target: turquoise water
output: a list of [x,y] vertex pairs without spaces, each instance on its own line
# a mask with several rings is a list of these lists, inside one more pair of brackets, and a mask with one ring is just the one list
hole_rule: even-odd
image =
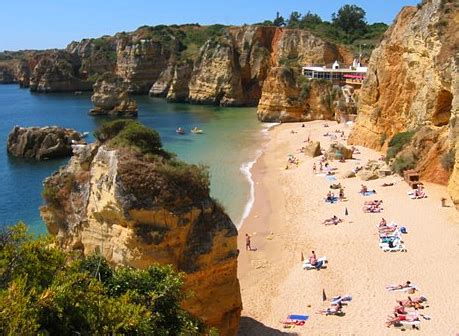
[[[165,148],[178,154],[179,158],[190,163],[201,163],[209,166],[211,175],[211,194],[223,204],[234,223],[239,224],[246,205],[250,198],[250,184],[240,167],[247,167],[247,163],[255,159],[262,137],[262,125],[257,121],[255,108],[224,108],[212,106],[200,106],[185,104],[168,104],[162,99],[138,96],[139,114],[138,120],[159,131]],[[25,126],[38,126],[55,125],[73,128],[80,131],[93,131],[104,119],[90,116],[87,113],[92,106],[89,93],[78,97],[72,94],[34,94],[15,85],[0,85],[0,226],[10,225],[22,220],[30,226],[34,232],[46,232],[45,227],[39,215],[39,208],[43,202],[41,195],[43,179],[66,163],[68,159],[39,162],[14,158],[7,155],[6,148],[8,134],[15,125]],[[188,130],[195,126],[204,129],[203,135],[177,135],[175,129],[180,126]],[[87,140],[93,141],[92,134]]]

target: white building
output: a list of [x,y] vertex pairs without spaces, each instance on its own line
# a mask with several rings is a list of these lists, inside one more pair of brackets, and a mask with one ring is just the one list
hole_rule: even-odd
[[367,74],[367,67],[362,67],[358,60],[354,60],[353,65],[348,68],[341,68],[337,61],[334,62],[331,68],[322,67],[318,66],[307,66],[302,68],[302,72],[305,77],[309,79],[320,79],[329,80],[333,82],[334,84],[343,85],[347,84],[360,87]]

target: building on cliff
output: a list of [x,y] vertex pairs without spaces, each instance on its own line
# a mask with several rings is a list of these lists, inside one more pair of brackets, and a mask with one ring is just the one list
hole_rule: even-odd
[[310,80],[315,79],[322,79],[331,81],[333,84],[342,86],[346,85],[350,85],[356,88],[360,88],[366,76],[368,68],[361,65],[359,61],[355,59],[352,66],[348,68],[341,68],[337,60],[334,62],[331,68],[327,68],[326,66],[306,66],[302,68],[302,72],[305,77]]

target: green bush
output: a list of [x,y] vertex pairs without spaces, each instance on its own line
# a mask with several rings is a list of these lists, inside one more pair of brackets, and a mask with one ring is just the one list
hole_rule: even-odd
[[449,172],[453,170],[455,163],[455,159],[456,151],[454,150],[449,150],[448,152],[444,153],[442,157],[441,158],[441,163],[443,168]]
[[122,266],[115,268],[111,266],[101,257],[83,257],[69,254],[55,247],[49,238],[32,239],[23,223],[0,231],[0,334],[6,335],[200,335],[203,331],[203,324],[181,308],[180,304],[185,296],[183,289],[183,275],[175,272],[171,266],[152,266],[144,271]]
[[405,170],[414,169],[416,165],[416,161],[414,158],[410,157],[401,156],[396,158],[392,165],[392,170],[399,174],[402,174]]
[[389,145],[387,152],[386,159],[389,160],[395,157],[404,147],[406,145],[410,142],[413,136],[414,136],[416,132],[417,131],[413,130],[412,131],[400,132],[402,133],[395,134],[389,142],[388,147]]
[[136,149],[143,154],[150,154],[168,156],[166,152],[163,150],[161,140],[159,135],[156,131],[141,124],[135,121],[122,119],[123,120],[118,120],[112,121],[102,124],[102,126],[94,132],[95,137],[102,142],[110,142],[108,143],[114,146],[125,147]]
[[380,146],[383,146],[385,142],[387,139],[387,133],[382,133],[384,134],[381,134],[379,141]]

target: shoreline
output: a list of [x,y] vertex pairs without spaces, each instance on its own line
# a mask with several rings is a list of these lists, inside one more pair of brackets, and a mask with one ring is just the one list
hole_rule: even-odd
[[[341,127],[348,133],[349,128],[329,121],[306,122],[303,130],[300,123],[282,124],[268,131],[269,138],[262,148],[263,152],[251,169],[255,188],[255,199],[251,211],[239,229],[238,244],[239,248],[238,269],[243,305],[239,335],[278,335],[284,330],[279,322],[290,313],[305,314],[310,316],[304,327],[296,327],[290,331],[301,335],[366,335],[370,331],[376,335],[398,335],[401,330],[384,328],[385,319],[395,304],[395,298],[407,298],[388,294],[384,289],[385,284],[402,282],[408,279],[419,285],[423,291],[414,296],[427,295],[431,305],[424,313],[432,317],[432,321],[421,321],[422,327],[416,335],[452,334],[459,321],[454,314],[455,309],[459,309],[459,294],[450,295],[458,291],[459,275],[459,252],[459,220],[455,208],[439,208],[440,198],[446,194],[446,187],[425,183],[430,197],[424,200],[409,200],[406,195],[407,185],[396,175],[372,181],[364,182],[357,178],[337,180],[344,184],[349,201],[343,204],[325,205],[322,200],[330,182],[312,174],[311,167],[314,160],[295,151],[312,132],[311,139],[320,141],[323,147],[328,148],[322,137],[324,122],[329,124],[328,132]],[[409,228],[405,243],[408,253],[385,253],[379,250],[375,225],[383,216]],[[354,296],[354,301],[345,308],[346,316],[340,318],[317,315],[313,312],[328,305],[322,301],[322,289],[328,296],[350,294]],[[378,191],[378,198],[384,199],[387,209],[384,214],[364,214],[361,210],[363,199],[358,193],[361,182]],[[313,248],[319,256],[326,255],[330,261],[328,268],[320,271],[302,271],[301,256],[307,257]],[[339,170],[338,175],[348,168],[369,158],[376,159],[381,153],[358,146],[362,153],[357,160],[349,160],[344,164],[332,162]],[[287,154],[293,154],[300,159],[300,167],[284,170]],[[323,219],[335,215],[346,220],[335,227],[319,225]],[[252,245],[257,251],[245,251],[245,233],[252,235]],[[381,183],[397,181],[395,187],[381,188]],[[451,291],[438,291],[438,286],[450,287]],[[349,216],[344,216],[345,208],[349,208]],[[378,307],[367,307],[369,302]],[[299,133],[291,135],[291,129]],[[424,270],[426,264],[431,266]]]

